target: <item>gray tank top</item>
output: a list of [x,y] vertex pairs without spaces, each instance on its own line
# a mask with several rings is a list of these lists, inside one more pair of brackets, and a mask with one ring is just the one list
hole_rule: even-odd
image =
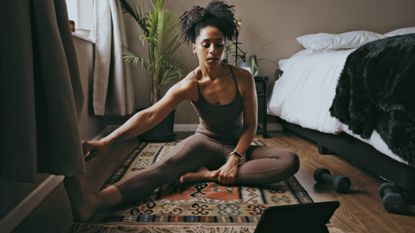
[[221,141],[226,143],[235,144],[239,139],[242,129],[243,100],[241,95],[240,95],[235,75],[231,66],[229,66],[236,88],[236,93],[234,99],[230,103],[223,105],[214,104],[207,101],[202,94],[199,83],[197,83],[199,97],[197,101],[191,101],[199,117],[199,125],[195,133],[200,133]]

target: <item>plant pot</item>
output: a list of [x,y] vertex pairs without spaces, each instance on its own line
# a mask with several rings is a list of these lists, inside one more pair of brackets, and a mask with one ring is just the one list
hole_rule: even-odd
[[164,119],[157,125],[151,129],[140,135],[139,134],[139,138],[141,141],[148,142],[169,142],[174,140],[175,139],[175,135],[173,130],[174,126],[174,124],[175,110],[174,110]]

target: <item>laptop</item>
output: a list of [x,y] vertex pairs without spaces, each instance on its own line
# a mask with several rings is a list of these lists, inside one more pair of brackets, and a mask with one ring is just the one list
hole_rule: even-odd
[[279,206],[274,206],[266,208],[263,213],[255,230],[255,233],[327,233],[329,232],[326,225],[333,214],[340,204],[338,201],[329,201],[327,202],[322,202],[314,203]]

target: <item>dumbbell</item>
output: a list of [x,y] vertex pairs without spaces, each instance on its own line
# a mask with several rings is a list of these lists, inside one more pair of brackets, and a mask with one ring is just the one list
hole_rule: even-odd
[[400,214],[407,214],[409,210],[408,206],[404,199],[400,193],[399,189],[391,183],[384,183],[379,187],[378,191],[379,195],[382,200],[383,205],[385,209],[386,210],[391,213]]
[[335,176],[332,176],[329,170],[325,168],[318,168],[314,173],[314,178],[317,183],[324,184],[328,183],[332,185],[337,192],[342,193],[347,193],[350,191],[351,185],[351,181],[348,177],[339,175]]

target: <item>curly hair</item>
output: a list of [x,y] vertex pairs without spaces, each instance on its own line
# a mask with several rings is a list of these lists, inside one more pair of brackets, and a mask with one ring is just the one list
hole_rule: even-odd
[[201,29],[207,26],[213,26],[219,29],[225,38],[231,40],[236,37],[237,31],[237,25],[234,14],[233,9],[234,6],[226,4],[222,1],[213,0],[215,1],[210,2],[206,8],[199,6],[193,6],[191,10],[183,13],[180,17],[181,30],[184,38],[185,42],[189,43],[190,42],[195,43],[195,41],[200,32]]

